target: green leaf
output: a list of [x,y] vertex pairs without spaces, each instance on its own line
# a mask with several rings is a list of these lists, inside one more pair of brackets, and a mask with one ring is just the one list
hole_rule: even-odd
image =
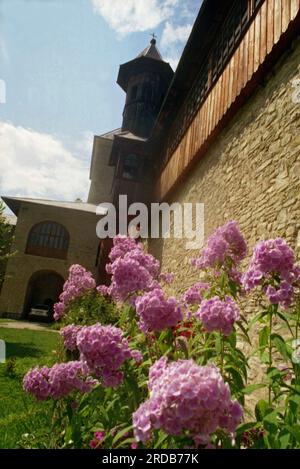
[[266,311],[261,312],[256,315],[249,323],[249,329],[251,329],[253,325],[257,323],[257,322],[261,322],[264,317],[270,313],[266,310]]
[[298,424],[294,424],[296,425],[288,426],[287,425],[287,429],[292,435],[299,444],[300,442],[300,425]]
[[108,414],[110,410],[112,410],[113,409],[115,404],[118,403],[119,403],[119,396],[115,397],[107,406],[105,410],[105,414]]
[[284,340],[280,335],[276,334],[271,334],[271,340],[275,347],[281,355],[285,360],[289,360],[289,355],[286,344]]
[[249,336],[247,330],[241,322],[240,320],[237,324],[239,328],[240,328],[243,333],[243,335],[242,335],[245,340],[250,344],[248,345],[251,345],[251,341]]
[[278,420],[278,416],[280,413],[280,409],[277,408],[273,409],[271,408],[273,407],[269,407],[264,418],[264,421],[275,423],[277,424]]
[[280,379],[281,381],[282,376],[282,372],[276,368],[273,367],[268,370],[267,375],[270,380],[271,381],[275,381],[276,379]]
[[236,333],[234,332],[232,332],[226,339],[233,349],[237,348],[236,347]]
[[92,432],[96,432],[101,431],[105,432],[105,428],[103,426],[102,422],[98,422],[100,423],[95,423],[95,424],[91,429]]
[[279,439],[280,445],[280,449],[287,449],[289,444],[290,438],[290,433],[286,427],[283,431],[280,432]]
[[[290,392],[291,390],[293,394],[296,394],[300,396],[300,390],[294,387],[289,385],[286,383],[282,383],[282,387],[290,390]],[[299,389],[299,386],[298,387]]]
[[260,400],[259,400],[255,407],[255,415],[258,422],[261,422],[266,414],[268,409],[270,409],[268,402],[262,399]]
[[133,426],[131,425],[126,427],[117,433],[114,438],[112,444],[113,446],[122,438],[126,435],[126,433],[130,432],[132,430]]
[[231,352],[233,353],[226,353],[225,356],[225,361],[228,366],[230,365],[235,367],[237,369],[243,374],[245,380],[247,380],[247,374],[246,361],[240,357],[236,350],[235,350]]
[[229,283],[228,281],[229,287],[230,289],[233,297],[236,298],[237,294],[237,286],[236,282],[233,281],[229,279]]
[[258,384],[254,384],[246,386],[242,391],[245,394],[251,394],[255,391],[262,388],[266,387],[266,384],[264,383],[260,383]]
[[72,438],[72,425],[68,425],[66,430],[65,437],[65,442],[67,445]]
[[293,411],[296,412],[298,408],[299,405],[300,407],[300,396],[298,395],[290,395],[288,400],[291,406],[292,404],[293,408]]
[[136,441],[135,438],[131,437],[133,438],[128,438],[120,442],[115,448],[116,449],[117,449],[121,448],[126,447],[135,442]]
[[239,426],[238,427],[236,432],[237,436],[240,436],[245,432],[249,430],[257,427],[257,422],[250,422],[242,424]]
[[219,334],[216,338],[215,345],[215,349],[217,354],[220,354],[222,349],[222,344],[220,335]]
[[293,335],[293,332],[291,328],[288,320],[282,313],[278,312],[277,313],[277,314],[285,323],[288,327],[291,334]]
[[222,441],[222,449],[232,449],[233,447],[233,445],[232,438],[227,436],[223,436]]
[[259,438],[255,441],[254,442],[253,447],[252,445],[251,449],[265,449],[269,448],[270,450],[270,444],[269,446],[268,441],[264,436],[263,438]]
[[232,366],[226,366],[225,369],[231,376],[234,382],[234,384],[239,390],[243,389],[244,385],[243,377],[242,376],[238,370],[237,370]]
[[278,410],[272,410],[272,411],[266,414],[263,419],[264,425],[267,429],[270,433],[271,431],[272,437],[273,437],[276,430],[278,426]]
[[163,442],[167,439],[169,435],[163,432],[159,432],[159,437],[157,441],[154,446],[154,449],[159,449]]
[[260,353],[262,354],[263,350],[264,351],[268,344],[270,330],[268,326],[264,326],[262,330],[260,330],[259,335],[259,343]]
[[220,277],[220,286],[221,290],[224,290],[225,287],[227,282],[227,277],[225,273],[223,271]]

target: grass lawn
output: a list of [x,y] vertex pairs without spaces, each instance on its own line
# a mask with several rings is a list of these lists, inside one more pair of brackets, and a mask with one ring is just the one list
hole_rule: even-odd
[[60,341],[60,337],[57,333],[40,331],[2,328],[0,322],[0,338],[6,342],[6,364],[0,364],[0,448],[16,448],[23,434],[29,433],[30,434],[38,429],[44,429],[49,431],[51,415],[48,411],[50,406],[44,402],[40,403],[30,396],[25,394],[22,389],[22,378],[28,369],[37,365],[51,365],[57,361],[55,352]]

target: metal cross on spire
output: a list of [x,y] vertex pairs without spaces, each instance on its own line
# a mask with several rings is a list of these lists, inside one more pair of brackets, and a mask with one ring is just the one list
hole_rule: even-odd
[[156,39],[157,37],[154,32],[151,34],[149,34],[153,37],[152,38],[150,42],[153,44],[157,43],[156,42]]

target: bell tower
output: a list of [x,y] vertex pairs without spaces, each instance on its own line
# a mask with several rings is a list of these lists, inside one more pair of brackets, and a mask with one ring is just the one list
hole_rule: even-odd
[[164,97],[166,93],[174,73],[169,64],[163,60],[156,46],[156,40],[154,34],[149,45],[134,59],[120,66],[117,82],[126,93],[126,100],[123,113],[122,131],[128,131],[140,137],[147,138],[150,134],[157,116]]

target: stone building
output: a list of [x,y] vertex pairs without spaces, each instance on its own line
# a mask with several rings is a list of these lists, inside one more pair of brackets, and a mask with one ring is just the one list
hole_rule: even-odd
[[[106,282],[105,265],[112,240],[97,240],[95,233],[95,214],[91,208],[103,201],[112,201],[118,209],[118,195],[126,194],[130,202],[138,201],[147,203],[154,201],[205,203],[205,236],[209,235],[216,227],[231,219],[237,220],[251,247],[259,239],[275,236],[283,236],[296,248],[300,225],[300,41],[300,0],[204,0],[175,74],[161,56],[153,38],[150,44],[139,56],[119,68],[118,83],[127,94],[121,128],[94,138],[91,166],[91,185],[87,204],[73,204],[10,198],[4,199],[18,217],[15,244],[19,254],[9,262],[6,281],[0,299],[0,311],[25,314],[32,301],[28,299],[35,283],[36,272],[54,273],[65,278],[67,267],[74,262],[81,263],[96,274],[99,282]],[[176,271],[175,288],[180,291],[191,284],[194,274],[188,261],[196,253],[185,249],[185,239],[148,239],[149,250],[161,260],[163,271]],[[30,233],[35,224],[49,220],[60,224],[69,234],[69,248],[65,258],[46,257],[39,252],[27,252]],[[84,223],[86,227],[84,234],[75,227]]]
[[78,201],[73,203],[11,197],[2,197],[4,201],[17,217],[12,251],[16,253],[9,259],[0,298],[0,310],[3,314],[15,317],[28,317],[32,307],[41,309],[43,305],[51,307],[57,300],[67,276],[68,268],[75,263],[81,264],[96,274],[96,258],[98,246],[98,242],[95,231],[96,220],[95,205]]
[[127,194],[130,201],[150,198],[152,186],[149,174],[153,164],[146,142],[157,116],[173,75],[170,65],[163,61],[154,40],[133,60],[120,67],[118,83],[126,93],[122,127],[94,138],[90,171],[90,188],[87,202],[78,201],[66,202],[3,196],[2,199],[17,217],[14,242],[12,248],[16,254],[9,259],[0,298],[0,315],[27,318],[33,309],[40,310],[44,307],[52,306],[60,294],[70,266],[74,264],[80,264],[93,273],[98,282],[104,282],[108,280],[105,268],[107,257],[111,244],[111,240],[99,241],[96,234],[96,206],[102,202],[115,202],[119,193]]

